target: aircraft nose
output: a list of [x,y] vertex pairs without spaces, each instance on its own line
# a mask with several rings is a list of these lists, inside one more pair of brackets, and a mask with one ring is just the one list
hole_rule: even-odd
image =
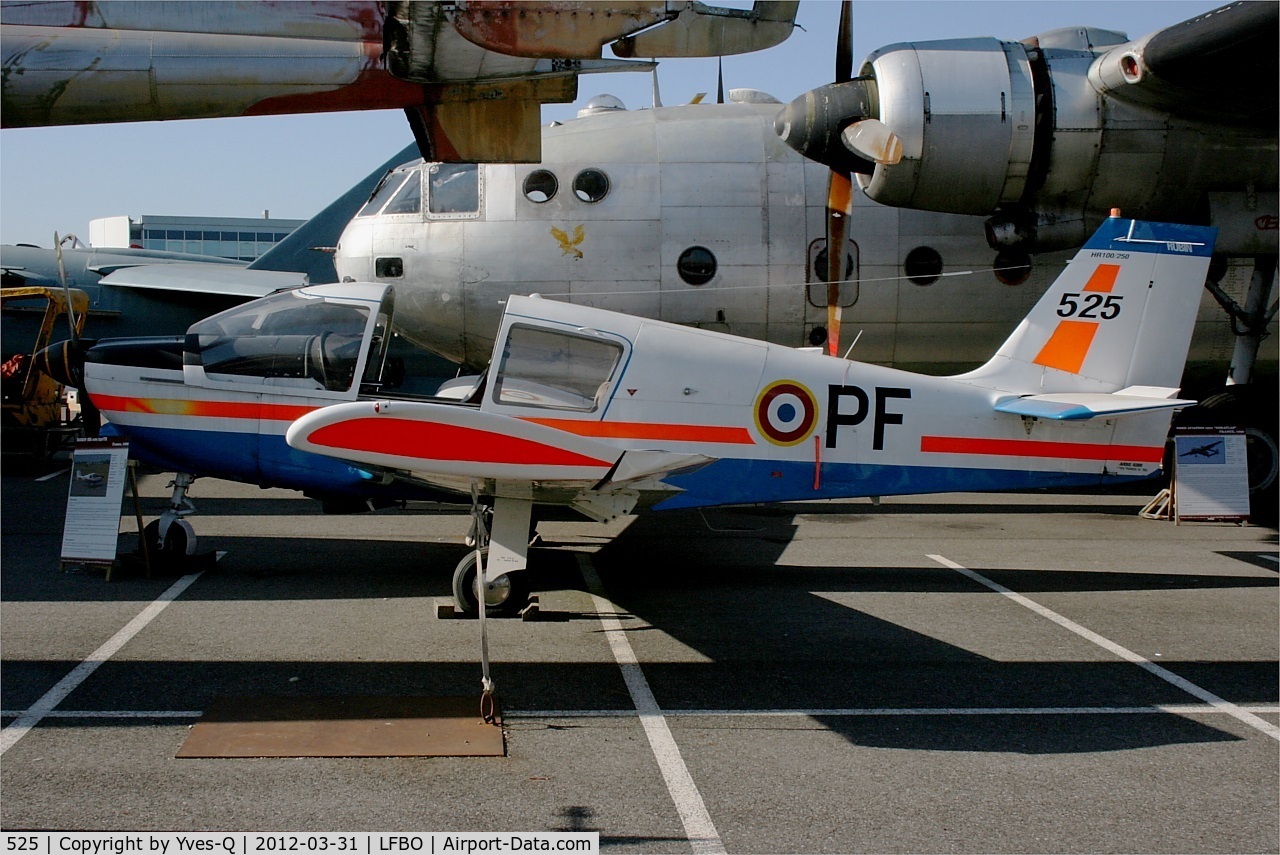
[[88,350],[94,345],[95,341],[81,340],[74,341],[64,340],[53,344],[37,352],[34,356],[36,368],[63,385],[82,389],[84,372],[85,357]]

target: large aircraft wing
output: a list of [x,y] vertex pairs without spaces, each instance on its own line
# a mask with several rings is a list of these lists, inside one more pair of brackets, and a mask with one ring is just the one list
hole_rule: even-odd
[[573,101],[580,73],[651,69],[654,63],[600,58],[603,44],[625,45],[614,52],[631,56],[639,38],[644,57],[697,56],[748,52],[772,46],[790,35],[798,2],[757,2],[750,11],[657,0],[610,2],[463,0],[456,2],[378,2],[363,0],[295,3],[217,2],[210,0],[162,4],[126,0],[68,3],[7,2],[0,5],[0,127],[13,127],[378,109],[405,109],[424,158],[453,162],[537,162],[540,158],[540,105]]
[[115,287],[221,296],[247,300],[265,296],[277,290],[301,287],[309,283],[306,274],[263,270],[249,270],[241,267],[202,263],[183,264],[146,264],[118,269],[101,279],[101,284]]
[[1154,33],[1108,53],[1096,67],[1098,89],[1116,98],[1196,120],[1251,124],[1268,127],[1274,132],[1280,95],[1280,53],[1277,49],[1277,4],[1269,2],[1236,2]]

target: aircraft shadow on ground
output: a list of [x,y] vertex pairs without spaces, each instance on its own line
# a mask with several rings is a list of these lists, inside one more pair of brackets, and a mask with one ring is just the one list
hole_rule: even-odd
[[[913,593],[973,595],[984,590],[945,567],[784,566],[778,563],[797,530],[794,514],[771,508],[707,516],[687,514],[646,515],[593,557],[661,707],[668,710],[1107,708],[1194,703],[1194,698],[1123,661],[998,661],[857,609],[857,594]],[[201,710],[215,697],[250,695],[478,694],[479,662],[466,658],[474,642],[475,624],[459,620],[432,631],[457,646],[457,654],[405,645],[402,661],[186,661],[181,650],[168,660],[110,660],[60,708],[90,710]],[[234,538],[231,557],[183,595],[182,602],[328,600],[449,596],[451,569],[467,548],[453,543],[312,538]],[[812,721],[858,745],[889,748],[1040,754],[1092,752],[1240,739],[1225,729],[1177,715],[1154,713],[1093,715],[814,716]],[[613,662],[505,662],[502,647],[494,644],[494,674],[507,709],[631,711],[631,698]],[[1271,577],[1004,570],[982,572],[1018,591],[1110,591],[1277,587]],[[1275,662],[1238,662],[1161,662],[1163,666],[1236,703],[1276,703]],[[133,579],[114,584],[83,576],[24,583],[5,573],[5,600],[105,600],[154,598],[170,580]],[[5,709],[22,709],[79,663],[13,659],[3,662]],[[550,549],[534,551],[541,590],[583,589],[572,552]],[[683,720],[686,727],[777,730],[797,727],[795,718],[718,717]],[[668,638],[700,654],[691,661],[673,661]],[[554,631],[536,623],[509,627],[518,637]],[[101,720],[49,719],[47,726],[102,726]],[[513,720],[511,727],[550,727],[549,723]],[[245,625],[242,636],[266,630]]]

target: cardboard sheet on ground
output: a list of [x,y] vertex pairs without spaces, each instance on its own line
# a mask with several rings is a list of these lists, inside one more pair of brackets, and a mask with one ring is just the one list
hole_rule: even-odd
[[505,745],[500,717],[496,723],[486,722],[481,715],[480,696],[459,697],[344,696],[326,697],[249,697],[216,699],[194,726],[176,756],[184,758],[505,756]]

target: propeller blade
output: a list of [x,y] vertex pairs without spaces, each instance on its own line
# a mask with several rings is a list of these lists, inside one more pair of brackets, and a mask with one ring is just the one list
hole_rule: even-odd
[[839,357],[840,333],[842,319],[841,282],[844,276],[845,260],[845,247],[848,231],[848,219],[852,210],[852,182],[849,174],[833,170],[830,177],[828,201],[827,250],[826,278],[827,284],[827,337],[828,353]]
[[69,327],[70,341],[74,344],[78,343],[77,320],[67,280],[64,263],[61,239],[55,230],[54,238],[55,253],[59,278],[66,300],[66,311]]
[[[833,167],[829,181],[827,239],[827,342],[829,355],[839,356],[841,324],[842,320],[841,281],[844,277],[846,239],[848,231],[848,219],[852,212],[852,183],[849,169]],[[847,84],[852,78],[853,55],[852,0],[842,0],[837,36],[835,70],[835,85]]]
[[864,119],[846,127],[840,136],[845,146],[856,155],[879,164],[890,165],[900,162],[903,155],[902,141],[884,123],[876,119]]
[[848,81],[852,78],[853,56],[852,8],[851,0],[842,0],[837,36],[835,78],[835,82],[840,83]]

